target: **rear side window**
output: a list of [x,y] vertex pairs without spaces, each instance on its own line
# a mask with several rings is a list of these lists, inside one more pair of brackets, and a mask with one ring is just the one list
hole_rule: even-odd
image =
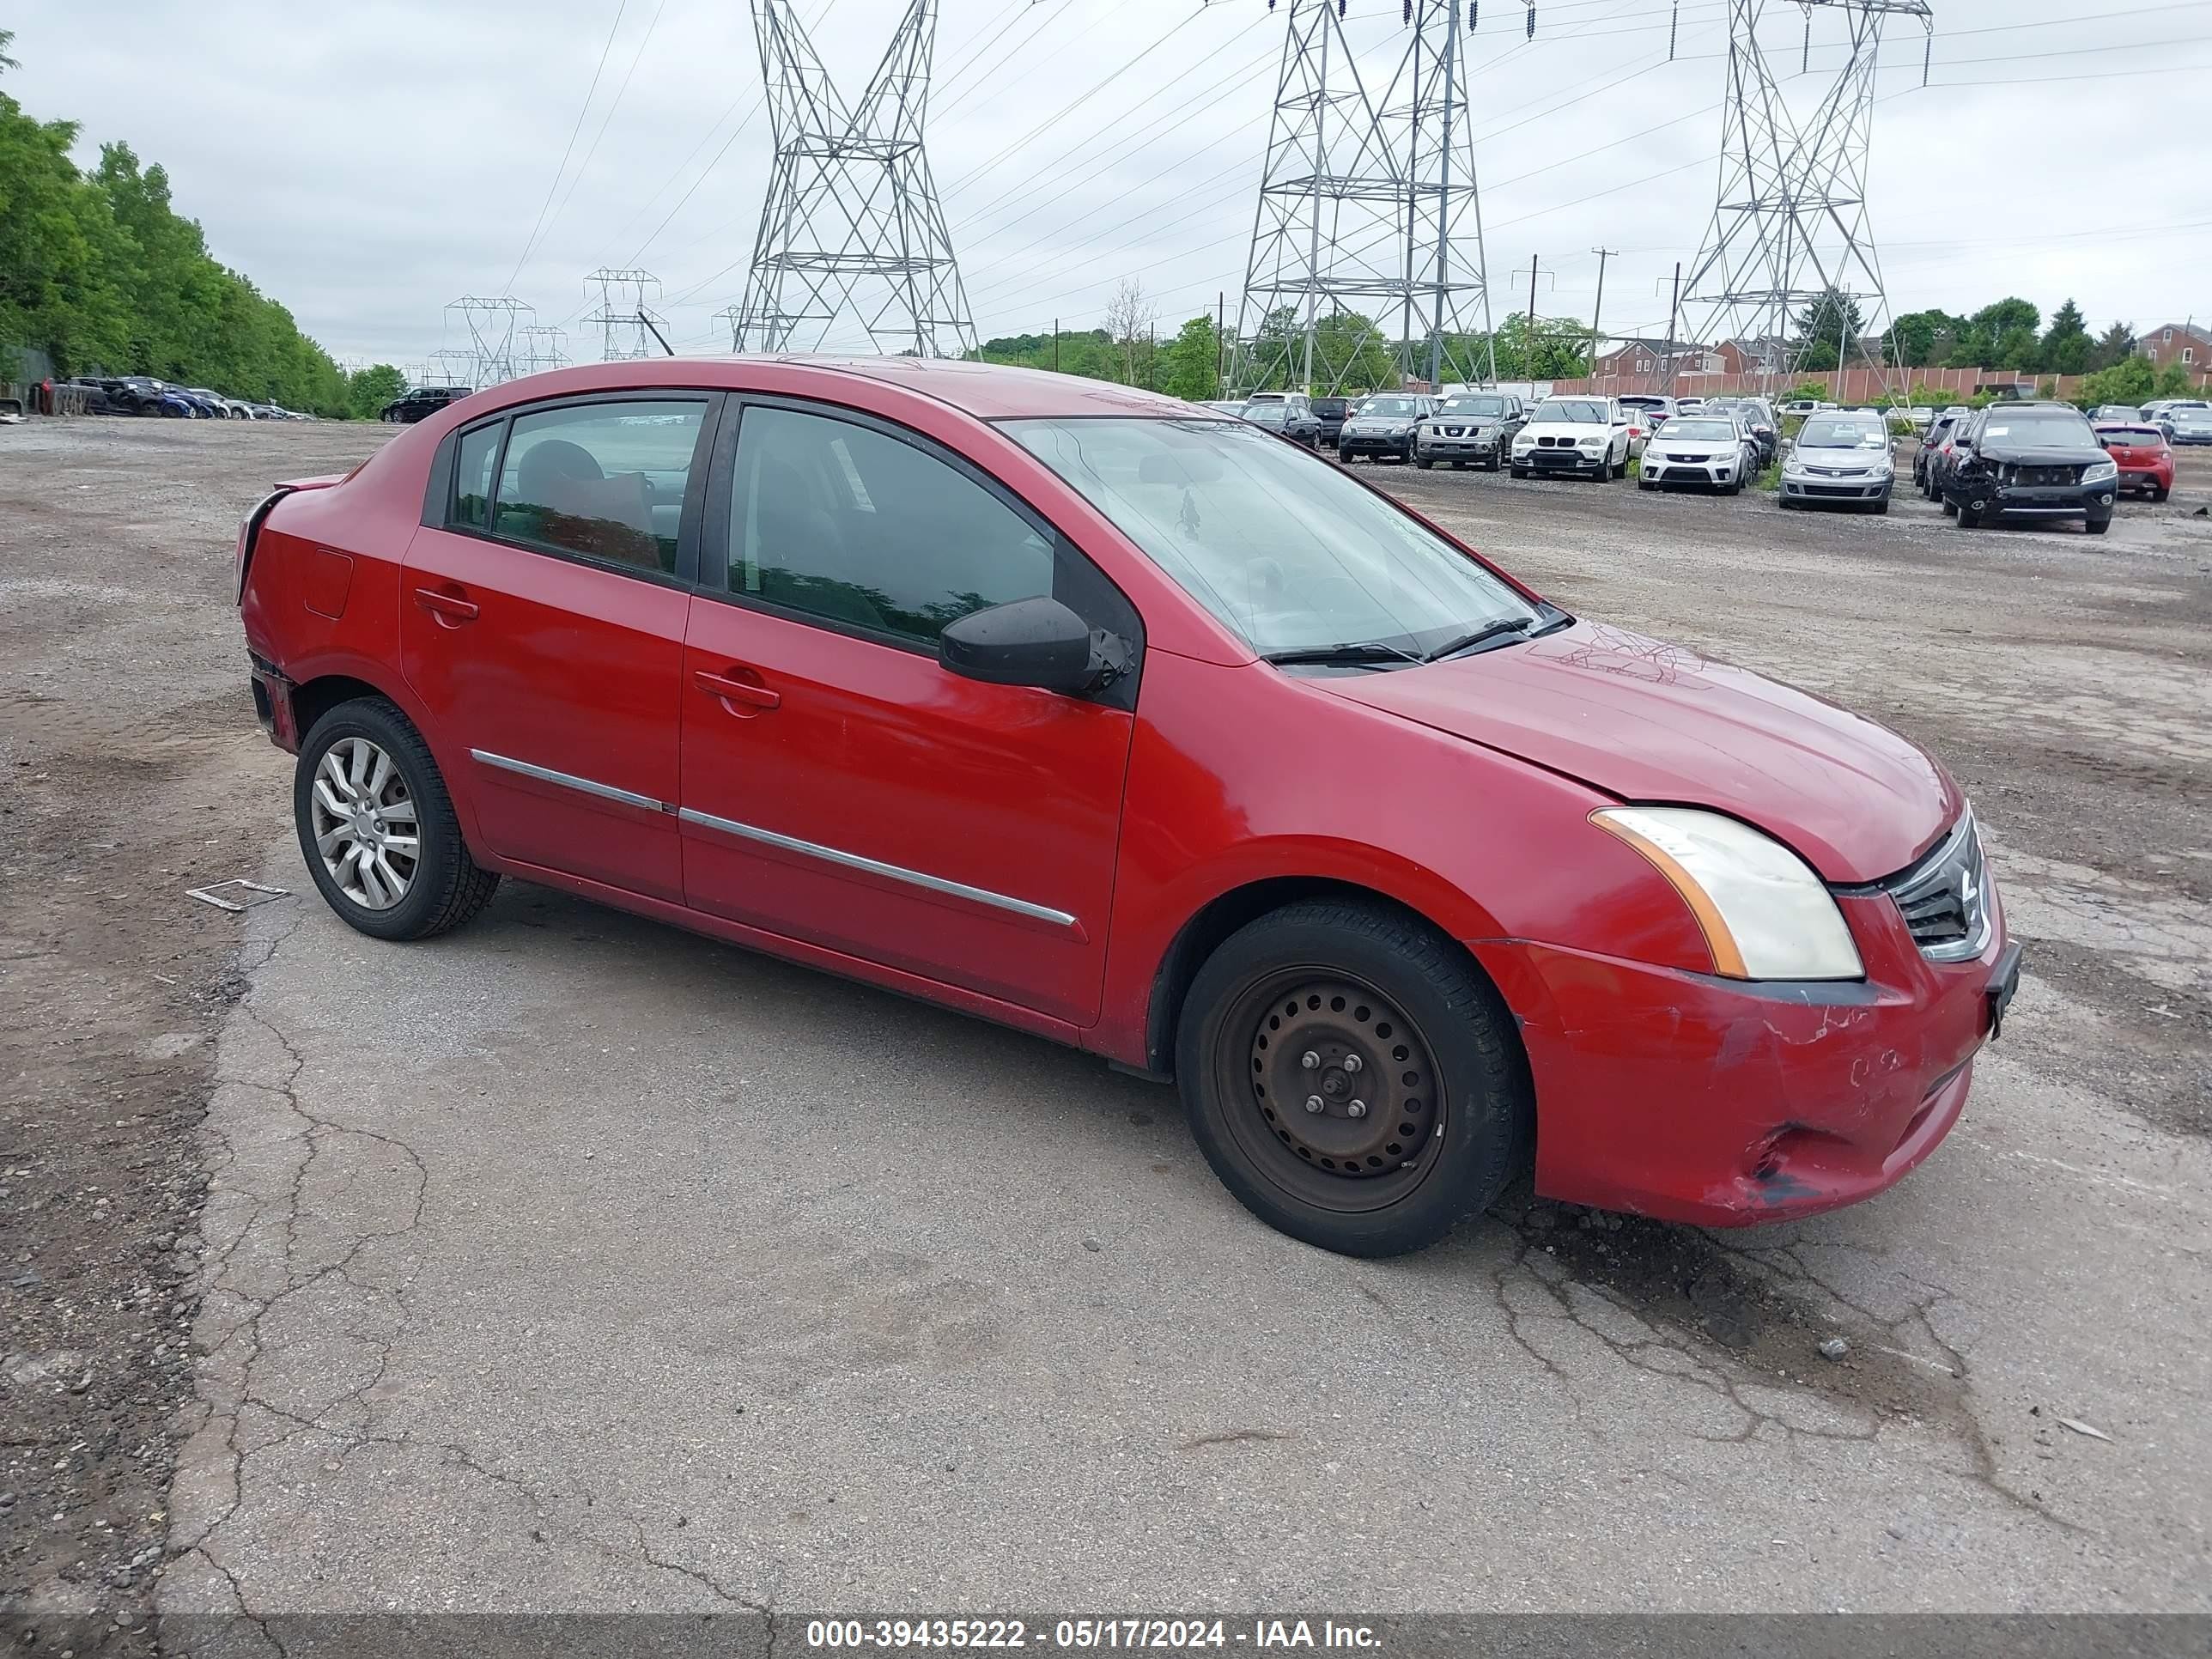
[[496,422],[462,434],[456,449],[453,505],[448,523],[481,530],[489,527],[493,471],[504,422]]
[[514,419],[498,484],[493,530],[503,537],[605,562],[673,573],[683,508],[706,404],[670,400],[604,404],[540,411]]
[[731,593],[931,647],[945,624],[988,606],[1054,592],[1054,550],[1052,540],[982,485],[915,445],[845,421],[773,407],[753,407],[742,416],[730,509],[728,580]]

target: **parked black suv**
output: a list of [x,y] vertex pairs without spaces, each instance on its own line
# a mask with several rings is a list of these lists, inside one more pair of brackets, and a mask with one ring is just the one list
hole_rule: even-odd
[[1956,514],[1959,527],[1970,529],[2003,515],[2044,519],[2080,518],[2089,534],[2103,534],[2112,520],[2118,489],[2118,469],[2079,410],[2067,404],[2019,402],[1991,405],[1960,424],[1952,438],[1953,456],[1942,480],[1945,509]]
[[380,411],[380,419],[388,423],[415,423],[441,410],[452,403],[471,395],[473,388],[463,386],[418,386],[386,406]]
[[1339,397],[1313,398],[1310,405],[1311,413],[1321,424],[1320,445],[1324,447],[1334,448],[1347,416],[1350,400]]

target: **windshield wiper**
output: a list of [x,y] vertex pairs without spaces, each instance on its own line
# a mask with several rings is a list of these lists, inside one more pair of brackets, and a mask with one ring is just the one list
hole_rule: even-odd
[[1430,652],[1421,660],[1433,662],[1471,649],[1491,640],[1522,633],[1534,626],[1538,619],[1534,617],[1503,617],[1495,619]]
[[1262,660],[1274,665],[1375,665],[1394,662],[1420,663],[1425,659],[1407,651],[1377,641],[1340,643],[1334,646],[1289,650],[1263,654]]

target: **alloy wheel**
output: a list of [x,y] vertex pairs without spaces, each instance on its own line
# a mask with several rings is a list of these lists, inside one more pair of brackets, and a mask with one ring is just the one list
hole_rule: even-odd
[[317,766],[313,786],[313,829],[316,848],[332,881],[349,900],[369,910],[386,910],[401,902],[411,888],[419,866],[420,845],[417,811],[403,772],[390,754],[370,738],[348,735],[331,744]]

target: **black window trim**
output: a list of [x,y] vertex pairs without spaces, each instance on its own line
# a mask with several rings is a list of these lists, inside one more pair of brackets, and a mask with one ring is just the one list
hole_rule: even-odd
[[730,586],[727,558],[715,561],[710,573],[703,549],[728,546],[737,453],[745,412],[751,408],[777,409],[842,422],[908,445],[974,483],[1049,540],[1055,566],[1063,559],[1081,562],[1101,585],[1119,599],[1131,627],[1125,637],[1133,653],[1131,670],[1091,700],[1133,709],[1142,669],[1146,635],[1142,613],[1121,586],[1068,535],[1006,483],[949,447],[908,426],[850,406],[801,397],[733,391],[728,394],[708,472],[710,489],[700,523],[701,564],[695,592],[702,598],[938,661],[939,648],[903,634],[878,629],[738,592]]
[[[422,526],[545,557],[686,591],[698,591],[702,518],[708,501],[707,478],[720,433],[734,398],[722,388],[669,386],[622,388],[615,391],[558,396],[507,407],[454,429],[442,439],[426,481]],[[488,501],[489,517],[495,522],[498,486],[515,420],[565,408],[641,402],[697,402],[706,406],[695,441],[681,511],[675,570],[659,571],[500,534],[489,524],[482,527],[455,522],[458,447],[464,438],[496,426],[500,430],[492,470],[493,492]]]

